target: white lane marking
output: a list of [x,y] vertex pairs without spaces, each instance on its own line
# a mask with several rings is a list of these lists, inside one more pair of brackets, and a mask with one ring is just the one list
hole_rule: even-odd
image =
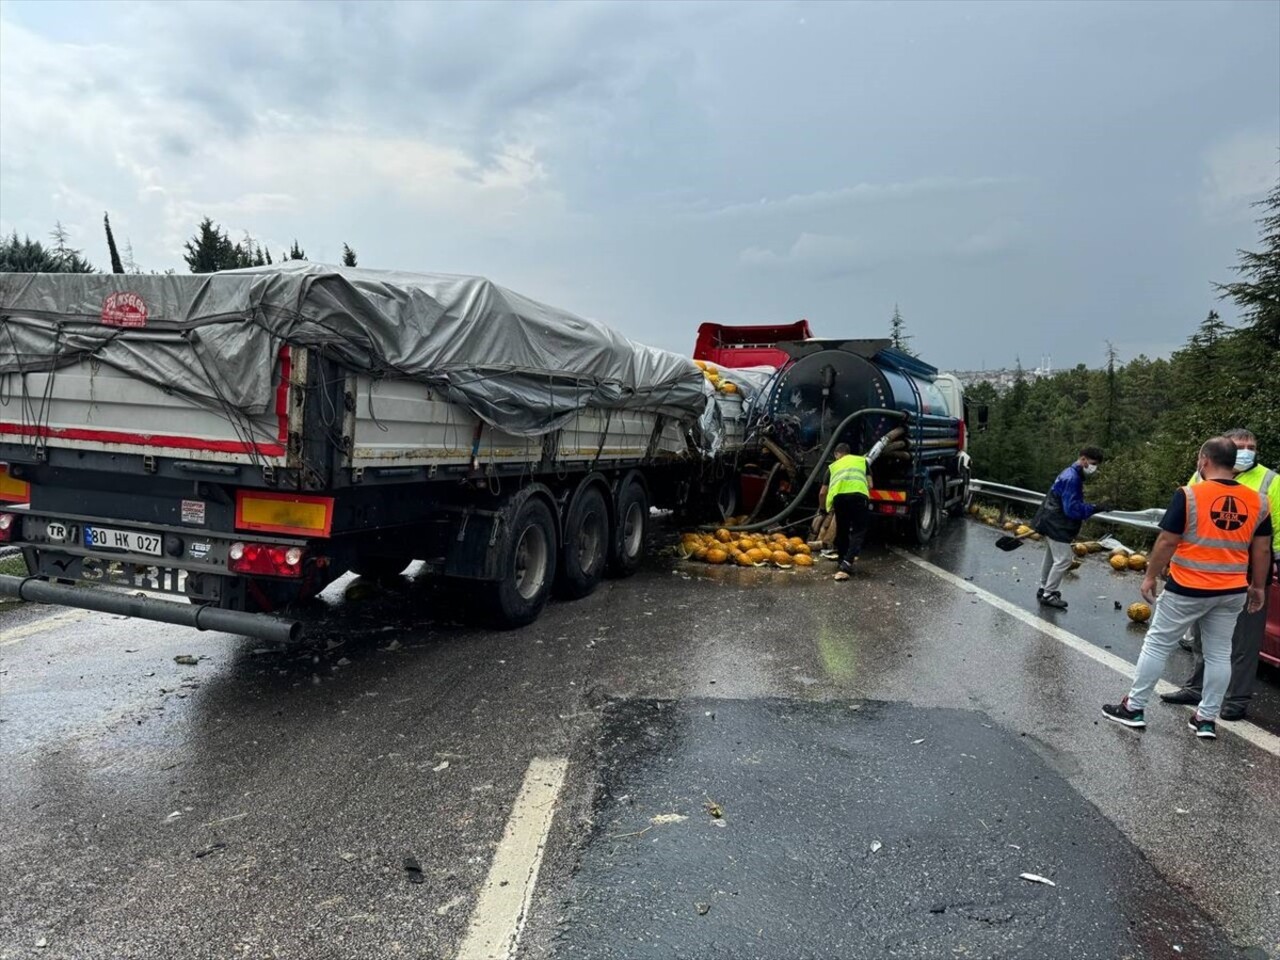
[[[1135,665],[1062,628],[1041,619],[1035,615],[981,588],[898,547],[891,547],[892,551],[900,557],[971,594],[1050,637],[1055,639],[1132,680]],[[1218,730],[1232,734],[1280,758],[1280,738],[1246,720],[1219,723]],[[1157,684],[1156,694],[1172,692],[1178,687],[1161,679]]]
[[527,918],[558,798],[568,767],[568,758],[535,759],[530,763],[470,922],[468,931],[457,954],[458,960],[507,960],[514,957]]
[[0,633],[0,647],[8,646],[37,633],[58,628],[81,620],[88,616],[91,611],[76,609],[71,609],[46,618],[14,627]]

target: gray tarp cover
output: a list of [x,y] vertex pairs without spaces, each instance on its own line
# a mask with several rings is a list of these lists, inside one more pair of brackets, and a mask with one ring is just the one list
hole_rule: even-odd
[[[55,369],[88,356],[144,380],[214,406],[255,416],[271,407],[274,359],[281,343],[321,349],[351,370],[426,382],[490,423],[518,435],[536,435],[556,429],[584,408],[642,409],[692,421],[707,412],[709,388],[691,359],[633,342],[603,324],[552,308],[477,277],[404,273],[293,263],[202,275],[0,274],[0,373]],[[104,301],[112,294],[127,292],[141,297],[146,309],[146,328],[128,329],[103,323]]]

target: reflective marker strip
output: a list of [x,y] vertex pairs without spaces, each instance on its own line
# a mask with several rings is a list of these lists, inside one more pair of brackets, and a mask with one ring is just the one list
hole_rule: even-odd
[[470,922],[468,931],[457,953],[457,960],[507,960],[516,956],[520,937],[527,919],[558,796],[565,780],[568,758],[545,759],[535,758],[530,763]]
[[310,536],[329,537],[332,524],[334,498],[255,491],[238,490],[236,500],[236,529]]
[[870,492],[870,499],[875,500],[881,500],[899,502],[905,502],[907,498],[906,491],[898,490],[872,489]]
[[0,501],[9,502],[26,503],[30,501],[31,489],[30,483],[12,477],[9,472],[9,465],[0,463]]

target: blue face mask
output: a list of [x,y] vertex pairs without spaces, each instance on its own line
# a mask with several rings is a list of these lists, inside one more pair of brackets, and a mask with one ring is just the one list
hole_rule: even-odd
[[1238,474],[1252,469],[1256,462],[1256,451],[1249,449],[1237,449],[1234,470]]

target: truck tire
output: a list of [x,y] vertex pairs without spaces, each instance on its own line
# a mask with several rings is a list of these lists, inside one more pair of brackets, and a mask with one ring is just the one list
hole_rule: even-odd
[[611,543],[611,533],[608,504],[599,486],[593,483],[580,489],[571,502],[565,520],[558,567],[557,594],[570,600],[584,597],[592,592],[603,578],[608,561]]
[[642,481],[635,475],[623,481],[618,493],[615,513],[616,521],[612,534],[612,545],[609,561],[609,572],[611,576],[621,578],[630,576],[638,570],[643,559],[645,537],[649,516],[649,497]]
[[911,515],[911,532],[917,545],[927,545],[937,533],[940,520],[940,502],[938,497],[936,483],[926,483],[920,502],[916,506]]
[[557,546],[556,523],[551,509],[542,497],[529,496],[520,504],[502,539],[500,563],[501,576],[498,580],[486,582],[482,589],[482,607],[491,623],[500,628],[517,628],[531,623],[539,616],[549,597],[556,574]]

